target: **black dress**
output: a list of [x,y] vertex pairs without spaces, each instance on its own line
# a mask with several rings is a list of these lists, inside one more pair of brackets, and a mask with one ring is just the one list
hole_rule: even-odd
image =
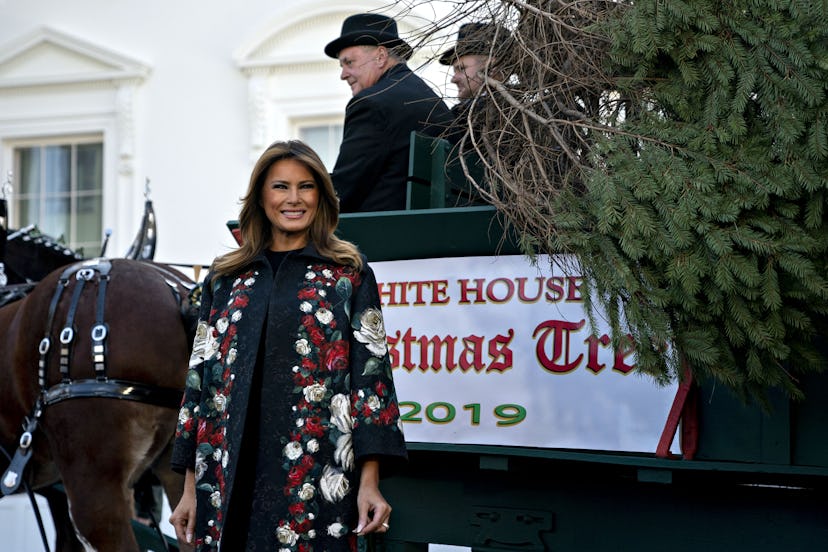
[[[283,355],[284,351],[265,351],[268,328],[264,328],[255,365],[237,474],[222,540],[223,547],[234,551],[263,552],[277,551],[280,547],[276,532],[282,514],[288,506],[286,498],[271,491],[285,487],[285,472],[268,466],[282,449],[281,436],[271,430],[275,427],[283,427],[290,418],[290,402],[285,400],[283,390],[292,385],[292,375],[289,370],[264,370],[264,360],[269,354]],[[294,251],[266,251],[264,253],[272,268],[276,285],[276,276],[282,261]],[[274,289],[274,293],[280,293],[280,289]]]

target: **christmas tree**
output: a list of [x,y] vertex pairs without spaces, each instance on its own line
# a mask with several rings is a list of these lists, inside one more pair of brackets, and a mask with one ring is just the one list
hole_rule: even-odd
[[510,80],[488,80],[486,101],[477,101],[469,118],[474,122],[461,146],[487,159],[490,187],[482,190],[520,235],[526,253],[573,254],[591,292],[595,309],[610,318],[615,340],[633,339],[638,369],[662,381],[674,381],[687,367],[697,379],[713,378],[745,396],[760,396],[772,386],[799,397],[797,374],[826,368],[816,349],[828,308],[826,198],[828,190],[828,28],[826,2],[640,0],[633,2],[512,1],[464,3],[465,16],[497,20],[512,31],[513,49],[497,55]]

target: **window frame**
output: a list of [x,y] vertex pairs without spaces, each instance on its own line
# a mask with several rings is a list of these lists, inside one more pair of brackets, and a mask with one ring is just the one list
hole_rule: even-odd
[[[37,220],[27,221],[28,224],[35,223],[40,228],[49,227],[43,221],[48,220],[47,207],[48,199],[65,198],[69,200],[69,211],[67,218],[68,235],[63,236],[66,246],[75,249],[94,251],[100,249],[103,239],[102,233],[105,212],[106,142],[104,134],[99,132],[91,132],[26,138],[9,141],[13,171],[12,176],[12,192],[9,198],[10,202],[9,225],[21,228],[23,219],[21,202],[25,200],[37,200]],[[46,148],[55,146],[69,146],[70,152],[68,190],[55,192],[47,190],[45,167],[47,161],[44,153]],[[100,165],[95,189],[78,189],[78,146],[97,144],[100,148]],[[40,173],[36,191],[22,192],[20,156],[23,149],[40,149]],[[94,241],[81,241],[79,201],[84,198],[97,198],[98,211],[96,215],[99,232]],[[51,236],[57,238],[61,236]]]
[[306,129],[328,127],[328,138],[327,151],[322,151],[316,144],[308,143],[319,155],[329,172],[333,171],[334,165],[336,161],[342,139],[344,126],[342,116],[321,116],[299,117],[294,118],[292,122],[292,134],[296,136],[307,143],[303,136],[303,131]]

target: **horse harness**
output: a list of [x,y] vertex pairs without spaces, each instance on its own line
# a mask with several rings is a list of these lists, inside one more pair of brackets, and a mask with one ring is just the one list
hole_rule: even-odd
[[[25,418],[19,444],[8,468],[0,480],[0,490],[4,496],[16,493],[24,479],[22,476],[33,451],[33,437],[45,408],[68,399],[81,398],[107,398],[129,400],[175,409],[179,407],[183,390],[153,386],[142,383],[108,378],[107,373],[107,340],[109,328],[104,317],[104,310],[107,287],[110,280],[111,262],[103,258],[97,258],[68,266],[61,274],[50,303],[44,337],[39,343],[38,382],[40,393],[29,415]],[[95,372],[94,378],[72,380],[70,372],[70,363],[72,348],[77,333],[74,323],[83,287],[97,280],[97,293],[95,305],[95,319],[90,335],[92,342],[92,362]],[[46,373],[50,353],[53,349],[51,336],[57,307],[72,278],[77,282],[72,292],[66,320],[59,334],[59,366],[61,381],[55,385],[47,386]],[[182,299],[177,286],[188,287],[178,276],[157,265],[148,263],[161,274],[180,305]]]

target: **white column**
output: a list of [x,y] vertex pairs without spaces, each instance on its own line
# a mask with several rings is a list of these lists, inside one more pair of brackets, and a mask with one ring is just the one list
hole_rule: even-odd
[[261,152],[269,143],[269,137],[271,133],[269,128],[270,114],[270,108],[268,100],[268,74],[266,70],[256,69],[250,69],[245,72],[248,78],[248,117],[250,148],[250,158],[255,161],[260,156]]

